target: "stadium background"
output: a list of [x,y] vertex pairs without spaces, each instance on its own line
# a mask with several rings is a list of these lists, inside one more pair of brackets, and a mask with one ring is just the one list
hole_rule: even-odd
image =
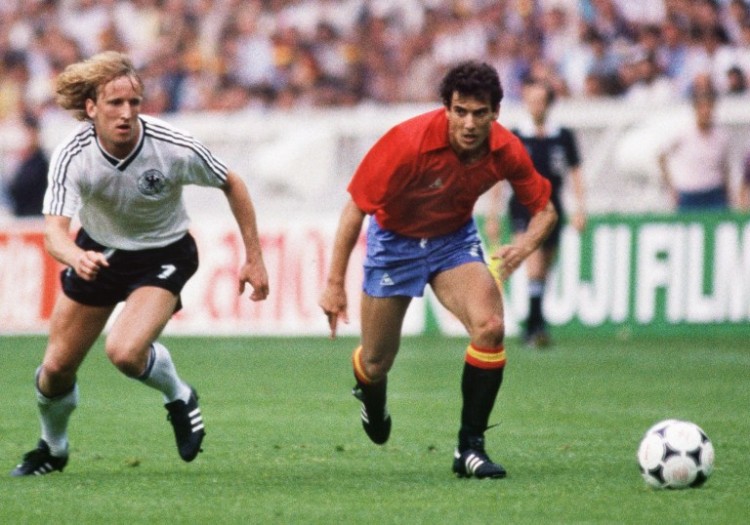
[[[142,68],[148,96],[145,111],[159,114],[196,135],[246,179],[257,205],[273,295],[261,306],[236,297],[233,277],[240,245],[221,194],[195,187],[186,194],[202,256],[202,268],[185,290],[185,309],[169,326],[170,333],[279,334],[324,334],[327,326],[316,305],[347,180],[364,152],[390,125],[435,105],[435,80],[453,60],[479,56],[499,66],[507,90],[499,121],[510,128],[520,116],[518,85],[522,75],[542,76],[553,84],[561,97],[554,117],[578,132],[592,223],[583,239],[566,230],[561,257],[545,307],[554,326],[574,330],[590,327],[612,329],[625,336],[634,330],[683,330],[707,326],[744,330],[750,317],[750,230],[747,215],[677,216],[670,212],[666,195],[661,191],[655,159],[659,144],[690,121],[689,80],[702,73],[710,76],[722,93],[717,120],[729,128],[733,139],[732,184],[738,185],[740,161],[750,148],[750,106],[746,92],[727,83],[729,66],[750,64],[747,9],[740,16],[736,2],[693,0],[655,2],[581,1],[339,1],[49,1],[5,2],[0,10],[2,65],[0,77],[0,179],[9,177],[21,144],[20,117],[30,111],[41,119],[44,148],[50,151],[76,124],[50,102],[50,79],[65,64],[107,47],[130,52]],[[0,333],[43,333],[56,288],[56,266],[43,253],[39,220],[15,220],[6,211],[0,217]],[[405,327],[406,333],[462,332],[428,296],[412,306]],[[657,57],[672,88],[668,96],[655,92],[643,98],[644,81],[634,73],[644,54]],[[509,335],[515,334],[524,312],[522,271],[507,285]],[[605,40],[608,68],[592,83],[579,64],[591,59],[592,34]],[[360,246],[350,267],[351,313],[356,314]],[[667,36],[673,25],[682,30],[681,55],[673,51]],[[710,29],[721,29],[721,46],[710,54]],[[345,333],[358,333],[355,314]]]
[[[748,215],[680,216],[671,213],[658,185],[652,153],[660,141],[689,117],[684,88],[692,67],[713,69],[722,93],[718,118],[733,133],[735,169],[749,145],[748,98],[723,84],[727,64],[746,55],[748,38],[737,1],[668,0],[2,0],[0,6],[0,180],[5,182],[18,158],[21,113],[31,111],[40,117],[45,148],[52,148],[74,123],[49,102],[49,81],[61,65],[108,47],[130,51],[142,66],[150,94],[146,108],[195,133],[246,178],[258,206],[273,295],[260,306],[234,294],[239,245],[226,205],[215,191],[194,189],[187,196],[203,264],[186,291],[186,309],[169,327],[174,334],[197,333],[197,337],[164,337],[186,378],[198,386],[210,428],[205,454],[189,465],[179,461],[155,391],[134,386],[110,365],[100,339],[79,375],[84,395],[71,430],[74,459],[62,474],[24,482],[0,475],[0,523],[124,523],[463,523],[745,523],[750,512],[747,471],[750,391],[747,387],[750,239]],[[388,125],[436,104],[430,72],[467,53],[551,75],[562,99],[556,117],[575,128],[581,140],[593,219],[584,239],[567,230],[549,307],[556,337],[555,351],[534,353],[509,340],[512,371],[503,387],[490,447],[512,475],[507,483],[459,482],[449,474],[456,431],[450,423],[460,407],[454,381],[463,363],[465,337],[435,337],[434,332],[459,330],[427,301],[412,306],[407,329],[433,333],[404,338],[389,403],[399,427],[386,447],[373,447],[362,433],[351,385],[350,354],[357,338],[298,337],[326,332],[316,301],[345,184],[362,153]],[[21,221],[0,210],[0,352],[3,362],[4,402],[0,404],[0,454],[8,472],[38,430],[32,388],[33,369],[39,364],[58,268],[43,255],[40,221]],[[700,423],[717,447],[717,468],[707,486],[691,491],[652,491],[641,481],[634,455],[644,430],[658,420],[675,417]],[[596,27],[613,63],[629,74],[654,24],[661,63],[679,88],[666,100],[628,95],[625,82],[587,83],[612,92],[593,93],[562,75],[559,52],[585,50],[580,21]],[[245,85],[253,77],[224,74],[261,63],[263,49],[280,51],[270,70],[280,74],[269,91]],[[312,49],[328,57],[350,57],[360,74],[332,79],[311,66]],[[518,115],[517,76],[502,68],[508,91],[500,121],[511,126]],[[522,279],[507,287],[509,333],[523,314]],[[705,51],[718,21],[727,44],[709,60]],[[340,33],[314,32],[316,21],[331,16]],[[369,25],[351,16],[364,4],[378,14]],[[348,285],[358,286],[358,265],[354,259]],[[497,51],[508,47],[511,61],[498,60]],[[289,25],[300,28],[274,37],[276,29]],[[666,46],[667,34],[678,38],[677,47]],[[356,333],[355,318],[346,333]]]

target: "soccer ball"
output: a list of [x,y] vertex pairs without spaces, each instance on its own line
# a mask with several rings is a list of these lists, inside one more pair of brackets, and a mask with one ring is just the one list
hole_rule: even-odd
[[669,488],[676,489],[699,486],[706,482],[713,469],[714,459],[714,447],[704,431],[697,425],[691,422],[672,419],[668,419],[658,423],[647,430],[638,448],[637,457],[642,475],[647,484],[656,488]]

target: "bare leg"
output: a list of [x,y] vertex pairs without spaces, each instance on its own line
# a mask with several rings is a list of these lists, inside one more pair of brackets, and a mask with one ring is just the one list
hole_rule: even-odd
[[358,382],[353,394],[363,403],[362,418],[363,426],[370,439],[377,444],[384,444],[390,435],[391,419],[386,407],[387,387],[387,374],[392,367],[399,348],[402,323],[411,298],[407,297],[377,298],[364,294],[362,300],[362,345],[355,350],[352,358],[355,377]]
[[180,398],[187,403],[191,393],[190,387],[179,378],[168,350],[156,340],[173,314],[178,298],[167,290],[157,287],[143,287],[136,290],[128,297],[123,310],[115,322],[107,338],[106,352],[113,364],[123,373],[129,377],[140,379],[146,384],[162,392],[166,403]]
[[115,322],[107,338],[106,345],[107,355],[119,370],[129,377],[135,378],[162,393],[174,432],[179,455],[186,462],[192,461],[200,451],[205,431],[197,393],[179,377],[168,350],[156,340],[174,312],[178,297],[166,290],[158,287],[142,287],[133,292],[128,298],[122,311]]
[[49,446],[52,456],[66,456],[68,445],[67,430],[70,417],[78,402],[78,391],[76,381],[76,374],[85,357],[104,327],[108,318],[112,311],[113,307],[93,307],[80,304],[61,294],[58,299],[52,314],[48,343],[42,364],[37,371],[36,378],[37,399],[40,415],[41,437]]
[[377,382],[384,379],[394,363],[400,344],[401,331],[404,317],[411,299],[406,297],[376,298],[363,294],[362,301],[362,352],[361,356],[363,371],[369,382]]
[[484,434],[502,382],[505,363],[503,310],[502,298],[493,279],[485,266],[474,262],[462,265],[437,275],[431,284],[440,302],[463,323],[470,337],[470,343],[466,351],[462,382],[462,392],[463,402],[457,449],[454,456],[453,471],[460,476],[475,476],[481,478],[502,478],[506,476],[505,468],[489,460],[484,447]]

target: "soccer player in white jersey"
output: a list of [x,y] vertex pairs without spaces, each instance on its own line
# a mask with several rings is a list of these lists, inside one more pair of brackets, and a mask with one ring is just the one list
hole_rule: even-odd
[[[61,273],[62,290],[51,315],[48,343],[41,366],[36,370],[36,392],[41,424],[41,437],[36,448],[26,454],[11,476],[39,475],[63,470],[68,460],[68,422],[78,400],[76,373],[119,302],[125,304],[106,335],[105,352],[120,372],[162,392],[181,459],[190,462],[198,455],[205,432],[196,391],[178,376],[168,349],[156,340],[174,312],[181,307],[179,294],[184,284],[197,269],[198,257],[181,194],[183,185],[195,184],[220,188],[225,194],[245,245],[246,258],[238,273],[240,294],[250,284],[252,301],[265,300],[270,290],[259,241],[254,206],[244,182],[195,139],[158,119],[139,114],[144,87],[129,57],[116,52],[105,52],[67,67],[56,80],[57,103],[85,123],[53,152],[43,210],[45,217],[45,245],[49,253],[68,268]],[[71,221],[77,213],[81,225],[74,242],[69,235]]]

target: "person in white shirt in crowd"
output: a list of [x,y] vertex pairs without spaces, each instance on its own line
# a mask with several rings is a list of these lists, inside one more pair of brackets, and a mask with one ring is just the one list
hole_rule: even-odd
[[661,147],[658,158],[663,185],[677,211],[718,210],[728,209],[730,200],[729,190],[730,170],[730,144],[728,132],[716,123],[715,112],[717,93],[707,76],[698,79],[693,85],[692,104],[694,119],[692,125],[683,128]]

